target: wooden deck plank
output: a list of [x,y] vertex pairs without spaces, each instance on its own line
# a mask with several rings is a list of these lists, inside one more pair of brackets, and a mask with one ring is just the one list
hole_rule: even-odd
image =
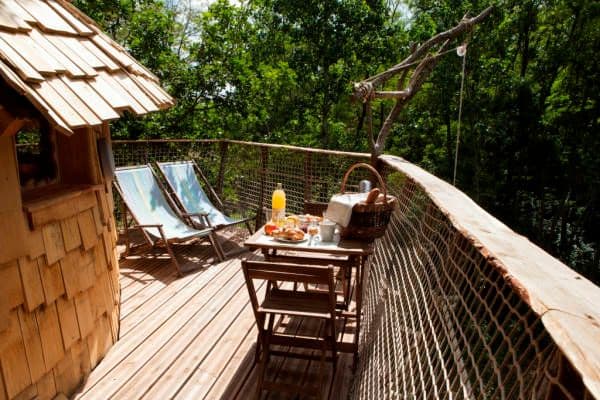
[[[236,393],[232,388],[227,387],[224,393],[232,394],[230,398],[237,400],[245,400],[250,393],[253,396],[256,390],[258,368],[251,364],[252,369],[244,383],[243,381]],[[272,380],[276,378],[285,361],[285,359],[281,357],[274,357],[269,364],[266,374],[267,379]],[[278,325],[285,324],[289,324],[288,328],[290,332],[295,333],[301,328],[302,320],[298,318],[292,319],[288,317],[284,317],[282,322],[281,320],[277,322]],[[287,350],[289,347],[278,347],[277,350]],[[268,397],[268,393],[264,392],[262,398]],[[208,398],[217,398],[211,395]],[[237,386],[235,382],[233,387]]]
[[[121,317],[125,317],[133,310],[134,310],[146,301],[178,279],[177,272],[173,269],[170,258],[163,259],[152,259],[153,263],[157,264],[159,268],[155,270],[144,279],[133,283],[122,296]],[[211,247],[203,247],[201,250],[201,256],[205,256],[213,251]]]
[[160,310],[164,314],[173,313],[182,306],[201,288],[216,281],[219,274],[221,278],[229,278],[229,271],[223,271],[223,269],[212,268],[199,274],[189,275],[177,280],[139,307],[132,313],[121,318],[121,328],[122,336],[125,336],[131,330],[147,318],[154,314],[156,310]]
[[212,331],[211,322],[216,319],[220,322],[226,314],[234,313],[236,304],[231,302],[232,298],[231,291],[237,292],[243,285],[242,278],[237,275],[211,299],[210,304],[205,303],[203,307],[199,308],[195,311],[190,309],[197,309],[192,306],[183,308],[187,311],[187,321],[161,329],[158,334],[163,337],[169,334],[170,340],[158,349],[153,349],[150,358],[142,357],[134,364],[142,366],[132,374],[117,392],[113,392],[115,397],[132,399],[139,395],[163,375],[168,365],[174,362],[187,350],[193,351],[193,344],[199,335],[205,340],[210,339],[201,334],[207,329]]
[[[201,399],[232,399],[241,387],[253,369],[254,365],[256,346],[256,335],[257,331],[254,325],[246,334],[243,340],[235,349],[235,353],[230,357],[225,366],[216,380],[212,382],[210,386],[201,389],[191,380],[182,390],[179,394],[181,398],[185,398],[189,393],[190,397]],[[200,395],[204,392],[207,392],[202,396]]]
[[[122,335],[120,340],[114,350],[88,380],[89,385],[93,385],[96,378],[102,379],[103,375],[108,373],[119,366],[122,361],[126,361],[128,356],[134,351],[143,346],[146,340],[159,328],[164,325],[169,316],[173,315],[176,320],[175,322],[179,322],[178,316],[175,315],[180,308],[184,307],[189,303],[194,303],[196,297],[209,297],[228,280],[231,279],[235,270],[231,268],[232,274],[223,273],[221,268],[215,268],[220,281],[213,282],[214,275],[203,274],[194,276],[194,285],[189,286],[188,291],[181,291],[177,302],[168,303],[168,307],[164,307],[160,309],[160,318],[152,314],[148,321],[141,319],[134,325],[136,329],[131,331],[131,335]],[[214,292],[207,287],[209,283],[214,283]]]
[[[116,398],[231,399],[247,399],[255,393],[256,371],[254,360],[257,332],[244,281],[239,258],[233,258],[221,263],[198,269],[180,278],[176,278],[168,260],[144,256],[121,260],[122,310],[120,339],[92,373],[76,395],[76,399]],[[272,357],[267,374],[278,382],[299,383],[318,380],[318,363],[280,357]],[[332,379],[330,362],[326,365],[327,376],[324,390],[329,390],[329,384],[333,381],[331,400],[343,399],[347,394],[351,379],[352,355],[344,354],[339,358],[336,376]],[[198,268],[213,253],[199,246],[190,250],[182,248],[176,250],[184,268],[192,265]],[[285,317],[277,327],[294,335],[302,334],[316,327],[302,319]],[[271,400],[296,398],[289,394],[264,391],[262,398]],[[352,327],[346,331],[342,328],[338,329],[338,337],[352,338]],[[258,258],[263,256],[246,253],[239,257]]]
[[137,305],[144,302],[147,298],[167,287],[171,283],[177,279],[177,273],[172,267],[169,262],[166,264],[160,260],[152,261],[160,267],[147,274],[136,281],[131,283],[127,289],[127,293],[122,296],[121,312],[123,317],[129,314],[130,310],[135,309]]
[[[266,379],[270,381],[275,381],[279,383],[296,385],[300,384],[306,388],[310,386],[321,386],[320,382],[318,383],[320,375],[318,362],[289,357],[285,357],[280,365],[276,374],[272,375],[267,371]],[[309,320],[302,319],[299,327],[293,335],[300,336],[305,335],[310,332],[317,332],[322,337],[324,328],[323,324],[313,319]],[[274,400],[295,397],[292,393],[270,392],[268,398]],[[294,351],[300,354],[314,356],[318,356],[322,353],[318,350],[301,349]],[[326,375],[322,379],[327,380],[330,374],[331,363],[326,363],[324,367]],[[311,368],[316,369],[317,374],[317,378],[309,379],[307,374]],[[291,333],[287,326],[282,331]],[[324,382],[328,389],[327,381]],[[267,394],[263,392],[263,397]]]
[[150,283],[155,280],[154,274],[159,268],[163,268],[163,264],[160,260],[146,259],[144,263],[144,268],[126,268],[120,267],[120,285],[123,293],[122,300],[123,303],[125,300],[123,296],[131,296],[129,288],[130,285],[139,282],[146,284]]
[[[158,311],[156,316],[160,325],[157,327],[145,325],[134,333],[127,336],[117,343],[107,356],[108,362],[103,362],[90,376],[87,382],[91,384],[90,388],[85,394],[87,398],[109,398],[123,385],[133,378],[137,371],[162,348],[171,344],[171,340],[184,333],[194,334],[205,325],[219,308],[219,304],[225,304],[229,299],[228,293],[220,286],[225,283],[220,280],[213,286],[203,287],[175,313],[165,315]],[[125,370],[119,367],[123,360],[130,367]],[[160,319],[167,317],[166,322]],[[146,381],[147,386],[152,382]],[[212,313],[206,309],[213,309]],[[123,354],[128,350],[129,354]]]
[[[247,332],[254,321],[254,315],[249,307],[250,301],[246,293],[245,282],[233,293],[229,293],[232,297],[226,308],[222,309],[205,329],[188,345],[193,348],[197,350],[183,352],[162,374],[160,378],[154,381],[152,388],[144,394],[144,399],[171,398],[178,394],[180,387],[189,382],[194,376],[203,385],[208,385],[209,381],[214,379],[218,373],[224,366],[227,359],[227,347],[231,348],[241,341],[244,335],[238,337],[237,332]],[[186,371],[185,375],[178,374],[182,371]],[[191,369],[191,376],[187,376]]]

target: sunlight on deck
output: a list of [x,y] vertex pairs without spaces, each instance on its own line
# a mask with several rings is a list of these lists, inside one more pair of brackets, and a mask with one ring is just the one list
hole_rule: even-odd
[[[256,380],[254,364],[257,331],[239,260],[244,257],[257,259],[261,257],[247,251],[218,264],[212,264],[214,252],[206,243],[189,246],[177,246],[175,250],[183,267],[192,270],[179,279],[166,254],[142,247],[121,263],[121,316],[120,339],[86,380],[75,399],[137,399],[141,398],[248,399],[254,394]],[[266,378],[283,383],[313,382],[318,381],[319,364],[313,361],[273,357],[269,365]],[[343,353],[338,360],[337,374],[333,380],[331,399],[346,399],[352,375],[352,356]],[[299,335],[319,326],[310,326],[301,320],[283,319],[278,328]],[[263,392],[263,398],[276,399],[293,398],[285,394]],[[234,250],[235,242],[227,241],[226,251]],[[332,379],[328,375],[323,389],[325,394]],[[344,340],[351,340],[351,335],[347,331]]]

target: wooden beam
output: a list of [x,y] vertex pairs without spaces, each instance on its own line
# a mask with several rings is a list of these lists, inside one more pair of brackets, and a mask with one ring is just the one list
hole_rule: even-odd
[[400,91],[375,91],[372,97],[375,98],[392,99],[405,98],[409,96],[411,91],[407,90],[402,90]]
[[0,136],[12,136],[17,134],[23,127],[27,122],[26,120],[22,119],[15,119],[7,125],[0,126]]
[[22,212],[22,208],[20,188],[15,148],[14,141],[14,137],[0,136],[0,190],[1,194],[0,199],[0,238],[0,264],[17,259],[19,257],[27,254],[27,237],[25,221]]
[[0,136],[10,136],[14,135],[26,124],[27,120],[22,118],[15,117],[4,108],[0,106]]

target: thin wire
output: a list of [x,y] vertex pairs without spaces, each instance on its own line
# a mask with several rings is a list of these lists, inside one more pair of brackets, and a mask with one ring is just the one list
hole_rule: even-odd
[[466,56],[466,52],[463,56],[462,70],[461,81],[460,93],[459,108],[458,120],[457,133],[455,153],[454,167],[453,180],[453,185],[456,186],[456,180],[458,160],[459,145],[460,141],[461,128],[462,112],[463,100],[464,82],[465,76]]

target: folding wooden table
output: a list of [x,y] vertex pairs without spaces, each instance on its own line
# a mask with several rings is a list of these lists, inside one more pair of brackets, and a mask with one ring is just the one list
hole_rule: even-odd
[[[358,342],[360,334],[360,327],[361,317],[364,273],[369,257],[373,252],[373,241],[348,240],[336,238],[333,242],[316,242],[311,244],[309,240],[295,243],[279,241],[272,237],[265,234],[262,227],[246,240],[244,245],[251,250],[260,249],[267,260],[303,264],[342,265],[356,269],[355,282],[356,307],[355,311],[340,311],[339,316],[356,319],[356,330],[353,343],[338,343],[338,350],[342,352],[353,353],[355,367],[358,355]],[[309,253],[314,254],[317,258],[308,257],[295,254],[289,254],[289,252]],[[326,256],[330,258],[317,259],[319,256]],[[278,253],[282,250],[284,254]],[[344,256],[348,258],[339,258]]]

